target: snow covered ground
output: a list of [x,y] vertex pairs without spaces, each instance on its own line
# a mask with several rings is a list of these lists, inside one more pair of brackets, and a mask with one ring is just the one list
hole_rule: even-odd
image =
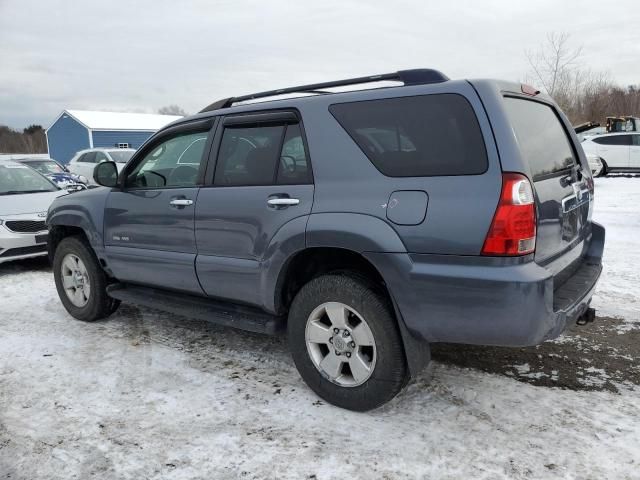
[[[537,381],[534,362],[523,361],[513,365],[511,376],[455,366],[453,361],[436,361],[388,406],[362,415],[323,404],[302,382],[287,351],[285,340],[235,331],[134,307],[123,307],[111,319],[89,325],[69,318],[58,300],[50,271],[43,261],[0,266],[0,478],[22,479],[121,478],[139,479],[234,478],[294,478],[298,479],[371,478],[494,478],[640,479],[640,389],[635,382],[618,382],[615,390],[589,390],[530,385],[522,381]],[[625,338],[640,329],[640,177],[596,179],[596,219],[607,227],[606,268],[595,302],[601,317],[620,317],[604,338]],[[544,345],[545,355],[533,355],[543,363],[571,343],[579,358],[584,347],[579,332]],[[640,345],[623,354],[633,369],[640,359]],[[607,349],[605,342],[588,346],[590,350]],[[596,378],[606,370],[592,366]]]

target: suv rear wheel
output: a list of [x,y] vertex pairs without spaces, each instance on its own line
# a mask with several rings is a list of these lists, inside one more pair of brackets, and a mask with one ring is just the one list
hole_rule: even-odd
[[53,264],[54,278],[59,297],[67,311],[77,319],[85,321],[95,321],[106,317],[113,313],[118,307],[120,302],[109,297],[106,293],[108,278],[94,254],[81,237],[65,237],[58,245],[55,252]]
[[402,341],[392,309],[387,300],[364,280],[341,274],[328,274],[313,279],[302,288],[296,296],[291,306],[288,322],[288,334],[290,347],[295,364],[308,386],[322,398],[335,405],[352,410],[363,411],[375,408],[387,402],[397,395],[406,383],[408,376]]

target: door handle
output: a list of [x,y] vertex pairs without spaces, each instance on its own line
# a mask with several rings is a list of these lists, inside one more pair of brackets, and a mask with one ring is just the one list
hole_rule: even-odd
[[173,199],[170,201],[170,205],[175,206],[189,206],[194,204],[193,200],[187,199]]
[[266,202],[271,206],[289,206],[298,205],[300,202],[300,200],[295,198],[271,198]]

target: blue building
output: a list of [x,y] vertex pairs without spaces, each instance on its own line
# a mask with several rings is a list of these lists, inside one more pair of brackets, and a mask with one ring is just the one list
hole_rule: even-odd
[[49,156],[62,163],[66,163],[80,150],[91,148],[137,148],[157,130],[182,117],[169,115],[71,110],[64,110],[46,131]]

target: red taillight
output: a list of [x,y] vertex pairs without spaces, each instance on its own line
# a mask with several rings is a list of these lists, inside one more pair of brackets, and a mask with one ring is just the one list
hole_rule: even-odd
[[535,251],[536,233],[536,218],[533,191],[529,180],[523,175],[511,173],[504,173],[502,177],[502,189],[499,202],[482,250],[482,255],[493,256],[513,256],[529,254]]

